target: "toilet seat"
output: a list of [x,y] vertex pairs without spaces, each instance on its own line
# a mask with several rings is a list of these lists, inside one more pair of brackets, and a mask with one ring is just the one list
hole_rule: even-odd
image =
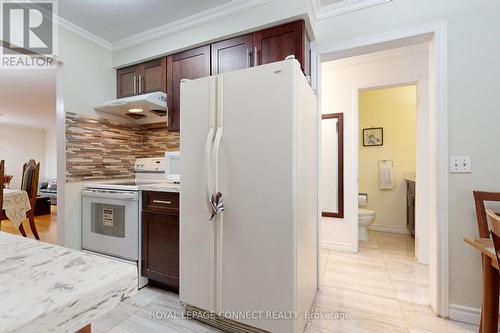
[[368,217],[373,216],[377,213],[375,211],[363,208],[359,208],[359,210],[358,215],[364,217]]

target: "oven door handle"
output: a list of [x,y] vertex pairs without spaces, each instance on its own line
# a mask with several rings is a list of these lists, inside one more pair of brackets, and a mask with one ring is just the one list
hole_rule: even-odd
[[83,190],[82,191],[82,195],[86,197],[99,198],[111,199],[120,200],[134,200],[132,201],[138,200],[138,197],[136,193],[124,192],[103,191]]

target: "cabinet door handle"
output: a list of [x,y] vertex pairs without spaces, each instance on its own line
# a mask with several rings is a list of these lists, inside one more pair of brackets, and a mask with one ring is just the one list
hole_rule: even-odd
[[164,204],[169,204],[173,203],[171,201],[157,200],[153,200],[153,203]]
[[137,94],[137,76],[134,75],[133,80],[134,90],[134,94]]
[[143,86],[142,88],[143,82],[142,75],[139,75],[138,78],[138,82],[139,82],[138,86],[139,94],[142,94],[143,90]]
[[254,46],[254,66],[258,66],[259,65],[258,62],[258,53],[257,48],[258,47]]
[[246,52],[247,53],[246,66],[247,68],[251,67],[250,65],[250,61],[251,53],[249,49],[247,47]]

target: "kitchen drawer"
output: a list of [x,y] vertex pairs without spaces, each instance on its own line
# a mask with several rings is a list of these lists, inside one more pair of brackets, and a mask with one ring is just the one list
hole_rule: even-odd
[[143,194],[142,210],[147,211],[158,212],[179,214],[179,193],[166,192],[148,191],[144,191]]

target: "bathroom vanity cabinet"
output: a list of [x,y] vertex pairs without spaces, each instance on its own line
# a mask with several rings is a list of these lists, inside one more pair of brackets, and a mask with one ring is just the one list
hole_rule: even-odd
[[407,227],[409,231],[414,238],[415,234],[415,182],[411,180],[406,180],[407,186],[407,196],[406,194],[407,200]]

